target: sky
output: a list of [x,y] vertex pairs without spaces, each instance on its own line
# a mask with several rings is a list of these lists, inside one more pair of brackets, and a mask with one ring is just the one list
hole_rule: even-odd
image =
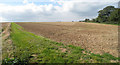
[[0,0],[0,22],[57,22],[62,21],[67,22],[83,20],[87,18],[90,19],[96,18],[98,15],[98,13],[97,12],[107,6],[115,6],[117,9],[118,5],[118,1],[120,0]]

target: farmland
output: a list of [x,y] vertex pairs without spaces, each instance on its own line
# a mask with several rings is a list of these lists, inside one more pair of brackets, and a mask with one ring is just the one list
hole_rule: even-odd
[[50,22],[38,23],[34,23],[30,22],[32,23],[16,23],[18,24],[24,28],[28,31],[41,36],[48,38],[57,42],[61,42],[65,44],[65,45],[70,44],[74,45],[75,46],[79,46],[87,50],[89,50],[93,52],[93,53],[97,53],[102,54],[106,52],[107,53],[109,53],[117,57],[118,55],[118,50],[117,52],[118,44],[118,26],[112,25],[99,24],[95,23],[91,23],[75,22],[52,22],[54,23]]
[[[10,53],[3,53],[4,56],[3,58],[3,63],[10,63],[13,64],[13,63],[24,63],[25,65],[26,63],[107,63],[107,62],[118,62],[118,57],[116,56],[117,55],[117,42],[116,42],[117,38],[116,39],[117,35],[117,26],[113,26],[113,25],[104,25],[104,24],[93,24],[93,23],[79,23],[79,22],[73,23],[72,22],[70,23],[70,22],[64,22],[64,23],[62,23],[60,22],[58,23],[56,22],[53,23],[48,23],[48,22],[44,23],[41,22],[41,23],[36,22],[36,23],[30,22],[30,23],[11,23],[11,25],[8,31],[10,32],[10,37],[6,39],[11,40],[12,42],[8,44],[7,44],[7,46],[11,46],[6,48],[7,51],[9,50]],[[97,46],[98,43],[95,43],[95,42],[99,42],[99,44],[101,44],[102,48],[104,49],[107,48],[108,51],[105,51],[103,50],[104,52],[103,53],[100,52],[100,50],[102,50],[102,49],[99,48],[99,46]],[[105,41],[103,39],[106,39],[109,38],[109,40],[111,40],[111,44],[110,41]],[[105,43],[103,44],[103,43],[100,43],[101,41],[99,41],[101,39],[101,40],[103,40]],[[90,39],[93,39],[91,37],[96,38],[96,40],[90,40]],[[95,44],[95,45],[93,45],[94,48],[92,48],[92,43],[89,42],[93,42],[93,44]],[[111,45],[113,42],[116,42],[116,44],[114,43],[114,45]],[[104,35],[103,39],[102,39],[102,37],[99,36]],[[107,47],[104,48],[104,45],[107,45]],[[79,42],[82,40],[82,41],[85,41],[81,43]],[[110,34],[108,36],[104,36],[107,35],[108,33]],[[96,50],[98,53],[93,52]],[[6,45],[5,45],[6,43],[4,43],[4,46],[6,47]],[[11,47],[14,48],[11,50]],[[116,52],[115,51],[113,52],[113,50],[116,50]],[[100,28],[103,27],[104,29]],[[101,38],[99,39],[98,36]],[[109,49],[112,48],[113,50]],[[114,28],[114,29],[111,29],[111,28]],[[109,43],[109,44],[106,44],[106,43]],[[112,53],[109,52],[112,51]],[[112,54],[112,53],[115,53],[115,54]],[[110,26],[111,28],[109,28]],[[79,37],[78,39],[77,37]],[[114,38],[112,38],[113,36]],[[111,40],[111,38],[113,39]],[[93,49],[92,51],[91,49]],[[81,44],[84,43],[84,44]],[[5,48],[2,48],[5,49]]]

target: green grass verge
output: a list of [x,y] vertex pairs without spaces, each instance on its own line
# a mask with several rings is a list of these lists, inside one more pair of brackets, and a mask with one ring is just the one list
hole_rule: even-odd
[[23,64],[28,63],[85,63],[83,62],[88,63],[106,63],[111,61],[112,60],[117,61],[118,59],[118,58],[111,55],[107,53],[103,54],[104,55],[94,54],[88,51],[86,51],[80,47],[75,46],[71,45],[65,45],[61,43],[55,42],[41,36],[38,36],[32,33],[26,31],[20,26],[14,23],[11,23],[11,38],[15,47],[15,50],[13,54],[14,56],[15,57],[11,59],[9,58],[5,58],[5,60],[3,60],[4,65],[6,63],[25,63]]

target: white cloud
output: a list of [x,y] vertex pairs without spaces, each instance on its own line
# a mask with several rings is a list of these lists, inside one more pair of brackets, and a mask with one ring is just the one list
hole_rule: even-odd
[[[93,17],[97,16],[97,11],[102,8],[108,5],[115,3],[115,2],[108,1],[108,0],[106,2],[102,2],[105,0],[101,0],[100,2],[97,0],[93,0],[90,2],[87,1],[89,0],[70,0],[72,1],[64,0],[49,0],[54,3],[57,2],[59,4],[58,6],[55,6],[52,4],[41,5],[37,5],[32,2],[33,3],[29,3],[29,0],[23,0],[24,5],[16,5],[16,6],[4,4],[0,4],[0,13],[3,15],[0,15],[1,18],[0,19],[7,21],[31,21],[29,22],[40,21],[42,22],[47,21],[45,22],[49,21],[47,22],[52,21],[65,21],[80,20],[87,18],[95,18]],[[59,5],[60,5],[61,5],[60,7]],[[92,2],[93,1],[95,2]]]

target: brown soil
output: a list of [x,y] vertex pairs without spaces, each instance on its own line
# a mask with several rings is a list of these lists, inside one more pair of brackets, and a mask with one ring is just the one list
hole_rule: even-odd
[[70,44],[78,46],[80,46],[85,49],[88,50],[92,51],[94,53],[99,53],[101,54],[105,52],[109,53],[115,56],[118,56],[118,49],[117,51],[118,47],[118,26],[113,25],[99,24],[95,23],[91,23],[75,22],[41,22],[37,23],[39,22],[33,23],[34,22],[29,22],[27,23],[16,23],[18,24],[24,28],[28,31],[36,34],[39,35],[49,38],[52,40],[59,42],[63,42],[65,44]]

